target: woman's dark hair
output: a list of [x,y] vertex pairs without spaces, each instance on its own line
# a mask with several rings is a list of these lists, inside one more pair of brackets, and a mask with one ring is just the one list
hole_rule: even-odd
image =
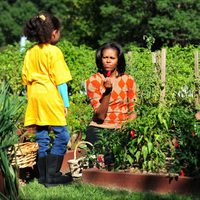
[[105,43],[97,49],[96,54],[96,63],[98,70],[98,72],[103,73],[103,67],[102,60],[103,50],[105,49],[109,49],[111,48],[117,50],[118,54],[118,59],[117,70],[119,74],[119,76],[124,74],[126,65],[124,54],[122,50],[122,49],[121,45],[116,42],[108,42],[110,43]]
[[33,42],[43,43],[47,43],[50,41],[52,32],[55,30],[59,30],[61,25],[60,24],[59,20],[54,16],[53,16],[48,13],[42,12],[35,16],[33,17],[26,22],[24,29],[24,34],[27,38],[29,40]]

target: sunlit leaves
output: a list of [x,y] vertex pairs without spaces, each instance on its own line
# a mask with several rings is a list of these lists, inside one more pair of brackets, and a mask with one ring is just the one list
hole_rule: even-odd
[[9,161],[8,149],[13,147],[18,141],[19,139],[15,131],[16,129],[16,123],[20,116],[20,109],[23,103],[22,99],[20,100],[18,96],[14,96],[10,94],[8,88],[8,84],[5,84],[1,83],[0,88],[0,169],[1,169],[5,179],[5,191],[9,199],[17,199],[18,193],[17,177],[16,172],[11,165]]

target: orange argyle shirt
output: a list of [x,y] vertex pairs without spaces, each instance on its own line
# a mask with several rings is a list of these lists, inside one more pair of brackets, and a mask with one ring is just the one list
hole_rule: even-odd
[[[120,128],[121,124],[126,121],[128,120],[129,114],[130,112],[134,110],[134,105],[137,98],[135,81],[134,80],[131,75],[125,74],[123,75],[112,79],[113,84],[113,88],[111,94],[108,110],[107,115],[103,123],[101,124],[97,124],[96,122],[92,121],[89,125],[94,126],[105,128]],[[86,83],[87,87],[87,92],[89,99],[90,97],[91,104],[95,112],[100,105],[100,100],[102,96],[105,91],[105,89],[103,85],[105,79],[104,75],[100,73],[96,73],[89,78]]]

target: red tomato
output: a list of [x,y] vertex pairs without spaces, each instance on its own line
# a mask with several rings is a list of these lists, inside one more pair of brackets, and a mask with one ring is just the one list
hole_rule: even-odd
[[110,77],[111,75],[111,71],[108,71],[107,73],[107,77]]
[[134,138],[135,134],[135,130],[131,130],[130,133],[131,137]]

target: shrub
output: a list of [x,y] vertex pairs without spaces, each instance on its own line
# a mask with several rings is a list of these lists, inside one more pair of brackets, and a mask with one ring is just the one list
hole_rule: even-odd
[[[1,84],[0,87],[0,169],[2,172],[4,176],[5,182],[5,192],[8,199],[17,199],[18,195],[18,183],[16,171],[11,165],[9,161],[8,152],[8,150],[13,150],[14,144],[16,144],[17,143],[19,139],[16,133],[16,124],[19,118],[21,113],[19,111],[23,103],[22,99],[21,99],[16,95],[12,95],[9,93],[8,86],[4,84]],[[4,197],[2,193],[0,196]]]

